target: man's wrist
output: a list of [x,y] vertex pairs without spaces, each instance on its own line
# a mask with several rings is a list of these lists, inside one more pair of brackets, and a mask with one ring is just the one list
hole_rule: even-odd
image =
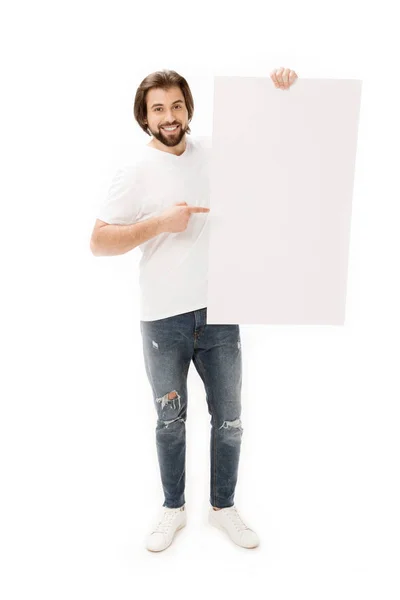
[[157,234],[158,235],[164,232],[163,224],[163,220],[161,216],[157,216],[159,217],[156,217],[156,222],[157,222],[156,226]]

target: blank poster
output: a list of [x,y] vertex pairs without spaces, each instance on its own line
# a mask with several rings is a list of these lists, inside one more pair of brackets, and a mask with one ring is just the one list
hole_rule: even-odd
[[361,92],[361,80],[315,79],[298,79],[288,90],[276,89],[269,77],[234,77],[216,76],[214,82],[214,104],[210,190],[210,243],[209,248],[207,322],[211,324],[344,324],[352,200]]

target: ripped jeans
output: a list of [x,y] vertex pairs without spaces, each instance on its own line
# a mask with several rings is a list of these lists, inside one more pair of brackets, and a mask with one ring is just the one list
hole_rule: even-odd
[[207,307],[193,311],[153,321],[140,321],[146,372],[152,390],[154,405],[157,411],[156,440],[157,453],[164,496],[164,507],[177,508],[185,504],[185,461],[186,455],[187,377],[191,359],[204,384],[208,411],[211,416],[210,449],[210,504],[216,508],[233,507],[242,436],[241,409],[242,362],[239,324],[207,325]]

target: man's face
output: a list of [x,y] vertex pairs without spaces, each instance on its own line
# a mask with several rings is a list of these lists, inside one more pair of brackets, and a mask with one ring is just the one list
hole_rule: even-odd
[[[188,113],[182,92],[179,86],[174,86],[167,90],[157,88],[153,88],[148,91],[146,99],[147,105],[147,124],[152,135],[163,144],[170,147],[178,145],[181,141],[187,130],[188,124]],[[171,127],[178,126],[172,131],[165,130],[165,127]]]

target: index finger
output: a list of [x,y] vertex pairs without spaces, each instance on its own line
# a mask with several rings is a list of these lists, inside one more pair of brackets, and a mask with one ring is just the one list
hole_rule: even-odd
[[203,212],[207,212],[211,209],[205,207],[191,206],[186,207],[188,208],[190,212],[195,213]]

